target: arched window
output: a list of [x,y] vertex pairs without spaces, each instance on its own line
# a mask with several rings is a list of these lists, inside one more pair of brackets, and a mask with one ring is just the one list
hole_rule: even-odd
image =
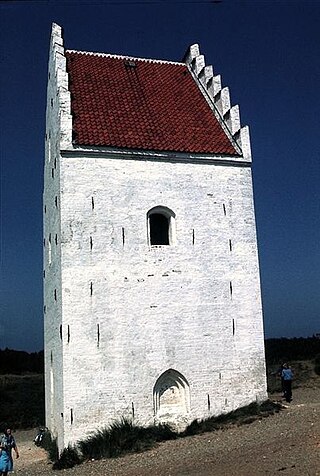
[[148,223],[148,229],[149,241],[150,245],[173,245],[175,238],[175,215],[173,211],[166,207],[158,206],[153,208],[149,211],[147,215]]

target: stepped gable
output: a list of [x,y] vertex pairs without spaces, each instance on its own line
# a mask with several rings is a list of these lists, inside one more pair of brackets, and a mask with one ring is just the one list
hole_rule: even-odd
[[69,75],[69,89],[71,93],[71,105],[73,121],[73,144],[82,146],[117,147],[121,148],[192,153],[203,153],[233,156],[239,155],[215,115],[186,64],[163,61],[141,59],[94,53],[80,52],[67,50],[65,54],[67,61],[67,71]]

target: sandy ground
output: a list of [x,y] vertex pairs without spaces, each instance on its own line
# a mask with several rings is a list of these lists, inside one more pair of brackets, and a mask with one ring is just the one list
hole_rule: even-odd
[[[247,425],[236,426],[210,433],[162,443],[154,449],[143,453],[128,455],[121,458],[88,462],[71,469],[60,471],[53,471],[45,452],[32,443],[36,430],[20,431],[15,434],[21,457],[15,461],[15,474],[20,476],[51,475],[68,475],[156,476],[160,475],[173,476],[248,476],[263,475],[320,476],[320,378],[309,387],[296,389],[293,395],[293,401],[282,412]],[[280,395],[272,395],[272,400],[280,400]]]

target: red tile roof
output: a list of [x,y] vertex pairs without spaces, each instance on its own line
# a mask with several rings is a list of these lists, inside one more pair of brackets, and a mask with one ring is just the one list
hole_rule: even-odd
[[150,150],[238,155],[213,113],[185,64],[136,59],[132,60],[113,56],[67,51],[66,53],[73,122],[74,144],[86,146],[104,146]]

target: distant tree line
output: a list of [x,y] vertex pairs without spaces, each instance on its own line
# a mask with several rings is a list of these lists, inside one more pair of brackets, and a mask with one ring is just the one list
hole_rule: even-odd
[[19,375],[29,373],[33,373],[42,374],[44,371],[44,351],[30,353],[23,351],[18,351],[7,348],[3,350],[0,349],[0,375],[9,374],[14,374]]
[[311,360],[315,359],[317,355],[320,355],[320,336],[318,335],[306,338],[274,338],[265,340],[265,348],[267,364],[271,364],[302,360]]
[[[320,355],[320,336],[316,335],[308,338],[273,338],[265,340],[266,361],[269,365],[286,361],[303,360],[311,360]],[[30,353],[23,351],[18,351],[7,348],[3,350],[0,349],[0,374],[15,374],[19,375],[27,373],[35,373],[42,374],[44,371],[44,351]]]

